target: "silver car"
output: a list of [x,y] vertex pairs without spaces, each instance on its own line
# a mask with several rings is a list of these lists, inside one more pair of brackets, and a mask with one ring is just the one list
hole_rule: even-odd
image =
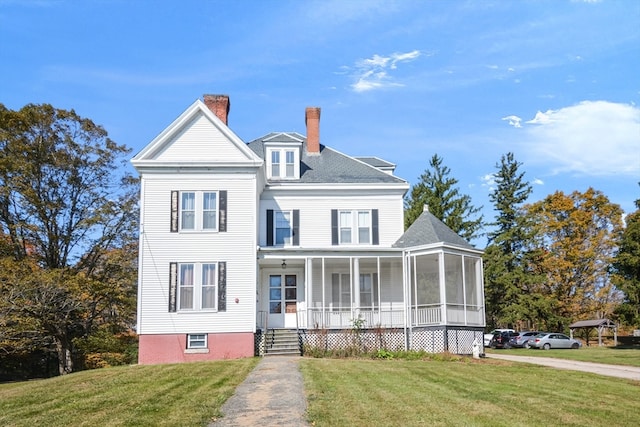
[[528,341],[530,348],[534,348],[547,350],[552,349],[577,349],[581,347],[581,342],[560,333],[540,333]]

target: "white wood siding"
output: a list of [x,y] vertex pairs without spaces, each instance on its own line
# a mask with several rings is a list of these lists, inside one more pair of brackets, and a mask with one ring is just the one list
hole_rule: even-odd
[[[255,331],[256,261],[256,181],[254,175],[177,175],[149,175],[142,180],[144,199],[141,239],[141,258],[140,275],[138,333],[145,334],[176,333],[239,332]],[[213,262],[226,261],[227,307],[226,312],[168,312],[169,272],[169,262]],[[172,190],[187,191],[206,191],[227,190],[227,232],[170,232],[170,198]]]
[[[271,198],[263,198],[260,202],[260,231],[259,242],[260,246],[266,246],[266,232],[267,228],[266,213],[267,209],[280,210],[300,209],[300,248],[332,248],[331,231],[331,209],[359,210],[357,209],[369,210],[378,209],[379,247],[390,247],[404,233],[403,201],[402,197],[393,195],[361,197],[352,194],[351,196],[325,197],[294,197],[278,196]],[[367,247],[362,245],[351,245],[350,247],[358,248]]]
[[246,161],[247,157],[205,116],[200,111],[193,120],[180,130],[171,140],[167,141],[165,149],[157,154],[154,159],[161,161],[192,161],[201,162],[205,161],[215,163],[221,161],[225,163]]

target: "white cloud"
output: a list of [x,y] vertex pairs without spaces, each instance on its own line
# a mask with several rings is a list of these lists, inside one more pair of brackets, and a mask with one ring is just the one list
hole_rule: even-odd
[[534,178],[534,180],[532,182],[533,185],[544,185],[544,181],[538,178]]
[[620,175],[630,175],[636,177],[640,174],[640,108],[627,104],[614,103],[605,101],[585,101],[578,104],[556,110],[538,111],[533,119],[525,122],[527,126],[522,128],[525,134],[521,140],[529,161],[547,165],[553,173],[569,172],[593,176]]
[[521,128],[521,120],[523,120],[519,117],[514,115],[509,115],[511,116],[503,117],[502,120],[507,120],[509,123],[509,125],[513,126],[516,128]]
[[485,174],[484,176],[480,177],[481,185],[483,187],[488,187],[489,191],[493,191],[495,187],[495,173],[491,173],[489,174]]
[[422,54],[419,50],[414,50],[406,53],[394,53],[388,56],[383,56],[376,54],[370,58],[357,61],[353,69],[352,75],[355,81],[351,86],[354,91],[361,92],[388,87],[399,86],[404,86],[395,80],[394,76],[390,75],[390,70],[397,70],[398,64],[414,60]]

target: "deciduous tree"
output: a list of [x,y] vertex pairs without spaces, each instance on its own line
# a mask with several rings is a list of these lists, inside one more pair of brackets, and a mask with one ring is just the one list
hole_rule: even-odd
[[[3,238],[2,254],[9,257],[4,259],[0,300],[0,317],[14,320],[11,324],[17,335],[25,337],[23,326],[41,343],[48,341],[54,343],[62,374],[72,370],[73,340],[92,333],[98,322],[107,322],[106,313],[120,313],[130,325],[134,311],[131,295],[136,285],[130,267],[136,261],[137,181],[125,169],[126,156],[131,150],[112,141],[103,128],[71,111],[57,109],[47,104],[30,104],[17,111],[9,110],[0,104],[0,234]],[[126,267],[116,268],[111,261],[116,252],[120,259],[127,258]]]
[[611,281],[610,266],[614,258],[620,236],[622,221],[622,210],[618,205],[611,203],[603,193],[590,188],[583,193],[576,191],[568,195],[558,191],[531,205],[527,209],[535,228],[536,238],[532,249],[541,251],[541,255],[537,262],[537,267],[545,276],[545,281],[538,290],[549,302],[553,311],[549,315],[544,326],[550,329],[564,330],[571,321],[592,318],[600,318],[610,315],[619,301],[620,297]]

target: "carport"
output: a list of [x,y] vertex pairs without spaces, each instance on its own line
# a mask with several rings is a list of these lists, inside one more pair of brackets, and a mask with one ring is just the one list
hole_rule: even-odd
[[573,339],[574,329],[586,329],[586,344],[589,345],[588,337],[591,329],[596,329],[598,333],[598,345],[602,347],[602,333],[605,328],[612,329],[614,333],[614,345],[617,346],[617,328],[616,324],[608,319],[596,319],[594,320],[587,320],[579,321],[574,323],[569,326],[571,339],[572,337]]

